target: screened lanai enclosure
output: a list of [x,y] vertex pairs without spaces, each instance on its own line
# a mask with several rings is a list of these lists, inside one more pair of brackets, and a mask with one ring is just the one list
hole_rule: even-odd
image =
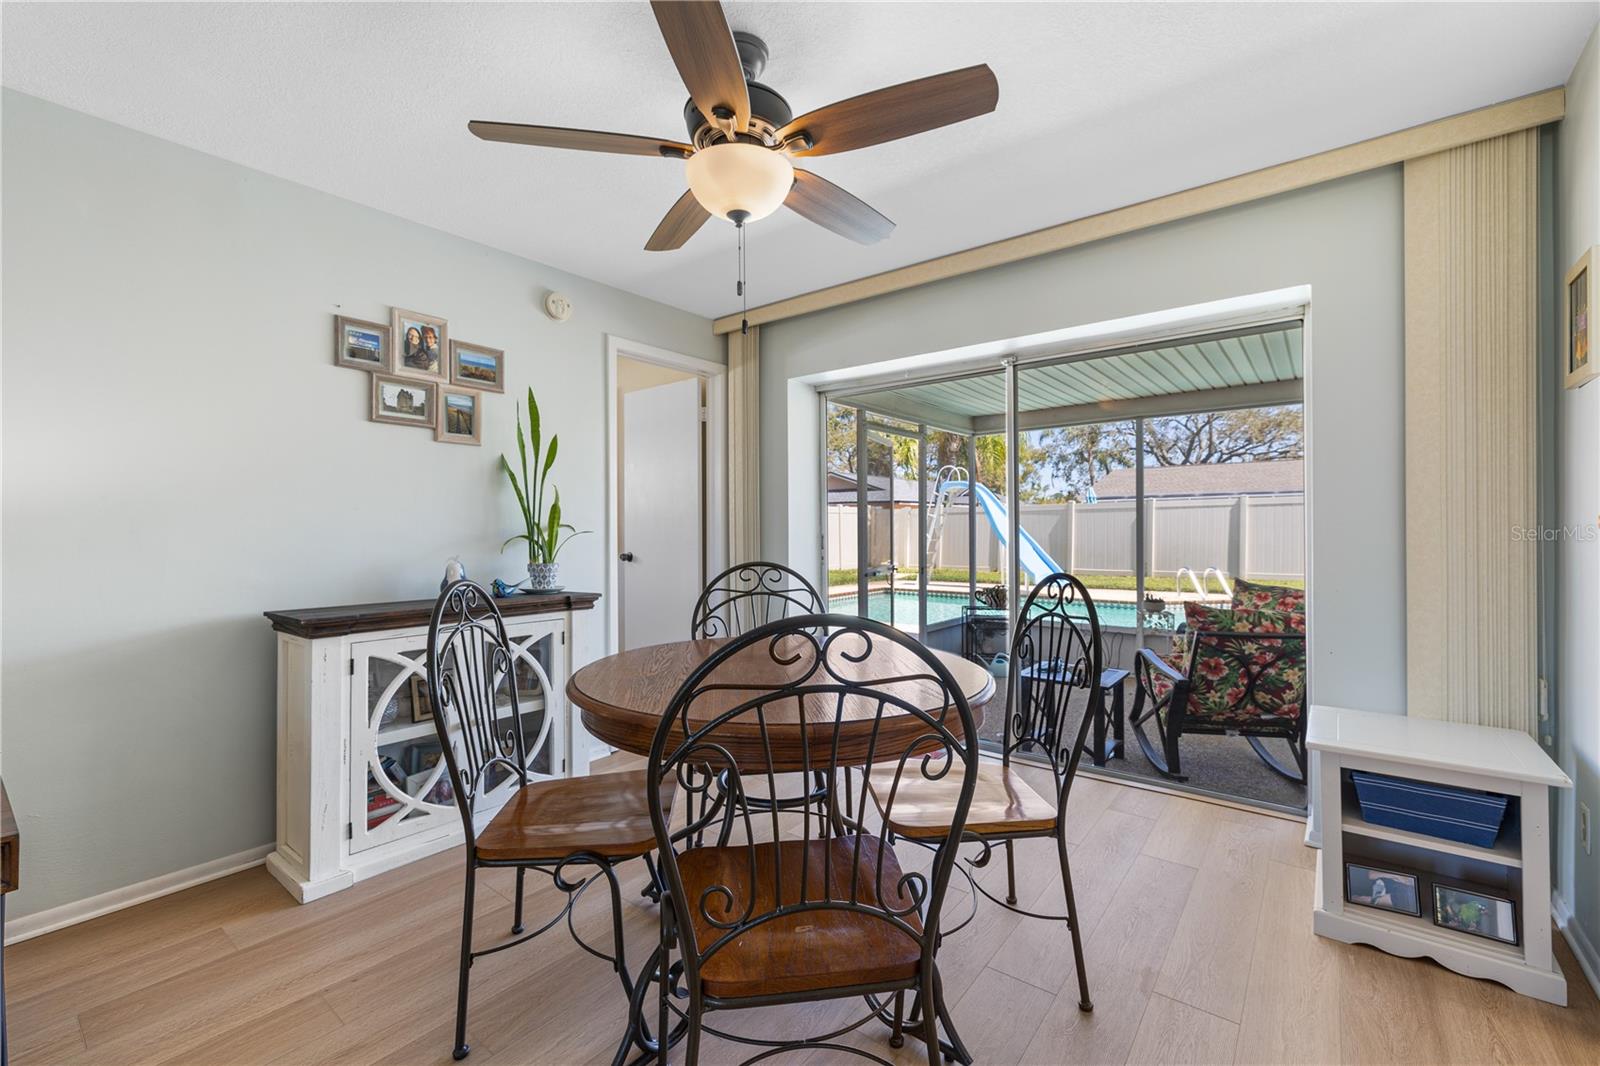
[[[1102,636],[1101,732],[1095,728],[1082,766],[1289,808],[1304,808],[1292,702],[1304,693],[1305,514],[1302,322],[1293,319],[1121,348],[973,366],[957,374],[831,389],[824,404],[825,552],[830,609],[865,615],[917,634],[927,645],[983,662],[1002,686],[1030,681],[1010,671],[1010,637],[1030,588],[1053,571],[1074,574],[1088,590]],[[991,712],[982,728],[991,744],[1001,741],[1005,715]],[[1271,603],[1282,615],[1243,609]]]

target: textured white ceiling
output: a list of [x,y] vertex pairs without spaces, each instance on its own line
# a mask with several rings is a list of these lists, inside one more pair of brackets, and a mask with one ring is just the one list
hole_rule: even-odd
[[[893,237],[864,249],[782,211],[752,227],[749,256],[752,305],[914,262],[1564,83],[1600,11],[1600,4],[1537,4],[1286,4],[728,3],[731,26],[763,35],[773,54],[763,80],[785,95],[798,114],[839,98],[947,69],[988,61],[1001,84],[998,112],[954,127],[808,164],[896,220]],[[684,186],[681,162],[480,143],[465,128],[474,117],[683,138],[683,90],[646,4],[5,4],[0,9],[0,78],[6,86],[708,316],[733,311],[734,231],[712,222],[679,252],[645,253],[641,245]]]

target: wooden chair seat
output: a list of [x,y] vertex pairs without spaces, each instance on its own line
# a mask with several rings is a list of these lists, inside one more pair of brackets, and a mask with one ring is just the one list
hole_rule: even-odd
[[[894,788],[890,826],[896,833],[911,839],[942,838],[949,830],[962,785],[959,773],[947,774],[936,780],[925,779],[914,760],[908,762],[895,789],[895,766],[875,768],[869,779],[870,789],[881,817]],[[1052,831],[1056,823],[1056,802],[1040,794],[1008,765],[981,760],[977,781],[965,824],[966,831],[986,835]]]
[[[477,857],[488,862],[562,858],[576,852],[585,852],[606,858],[623,859],[644,855],[656,846],[649,812],[647,773],[641,770],[536,782],[521,789],[477,836]],[[674,783],[665,780],[661,786],[661,806],[670,811]]]
[[[748,928],[705,960],[700,972],[705,993],[721,999],[819,990],[915,979],[922,945],[883,917],[840,909],[790,913]],[[895,910],[911,907],[912,899],[900,887],[902,873],[892,848],[880,848],[878,838],[846,836],[829,839],[690,849],[678,857],[697,945],[702,952],[728,932],[706,920],[701,903],[719,921],[736,921],[749,906],[751,851],[756,854],[755,915],[776,907],[774,862],[781,859],[783,905],[801,902],[803,866],[806,900],[824,900],[825,866],[832,900],[850,900],[853,870],[860,903],[877,908],[882,900]],[[704,894],[714,886],[725,886],[734,896],[727,904],[720,893]],[[920,920],[914,908],[903,919],[921,934]]]

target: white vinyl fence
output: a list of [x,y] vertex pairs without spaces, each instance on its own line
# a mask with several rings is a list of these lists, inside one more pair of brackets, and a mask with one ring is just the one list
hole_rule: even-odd
[[[1304,496],[1298,494],[1146,500],[1147,557],[1153,574],[1172,575],[1183,566],[1202,573],[1208,566],[1251,579],[1303,579],[1305,571]],[[1133,575],[1135,568],[1135,505],[1132,501],[1022,505],[1020,523],[1056,562],[1071,572]],[[858,543],[854,505],[828,506],[829,568],[855,569]],[[968,520],[965,506],[948,510],[934,567],[966,568],[968,558]],[[914,567],[917,559],[917,508],[903,504],[893,511],[893,559],[899,567]],[[998,570],[1002,565],[1001,552],[985,515],[977,515],[977,560],[979,569]],[[872,516],[871,563],[882,566],[891,558],[888,509],[878,508]]]

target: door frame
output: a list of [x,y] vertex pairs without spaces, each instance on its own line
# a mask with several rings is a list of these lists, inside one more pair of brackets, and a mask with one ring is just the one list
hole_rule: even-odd
[[[607,612],[606,655],[619,651],[621,611],[619,562],[620,486],[620,427],[617,420],[618,394],[617,363],[621,357],[680,370],[697,375],[706,381],[705,488],[706,509],[703,542],[708,575],[718,573],[727,566],[727,499],[726,486],[727,410],[727,365],[613,335],[606,334],[605,420],[607,429],[606,548],[606,593],[614,607]],[[693,605],[685,605],[687,613]]]

